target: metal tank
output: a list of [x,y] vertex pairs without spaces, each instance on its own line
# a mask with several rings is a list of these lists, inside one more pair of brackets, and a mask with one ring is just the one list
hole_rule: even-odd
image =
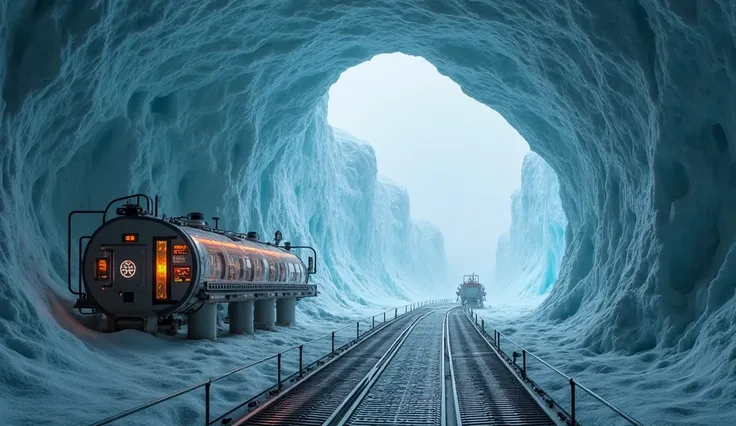
[[[188,325],[188,337],[216,339],[217,335],[218,304],[228,304],[230,331],[234,333],[252,333],[254,329],[294,324],[296,302],[302,298],[318,296],[317,285],[309,283],[309,276],[316,273],[316,252],[309,246],[294,246],[287,242],[281,247],[281,233],[277,231],[273,243],[259,241],[256,232],[244,234],[218,229],[218,217],[213,228],[206,221],[201,213],[192,213],[181,217],[167,218],[158,216],[158,196],[153,200],[144,193],[112,200],[103,211],[74,211],[69,214],[68,244],[69,290],[79,297],[75,307],[87,314],[100,313],[105,316],[104,331],[111,331],[130,328],[151,332],[161,331],[174,332],[183,324]],[[71,285],[71,251],[72,217],[77,214],[102,214],[102,222],[92,235],[79,237],[79,248],[81,273],[77,291]],[[294,253],[294,249],[308,249],[312,252],[307,265]],[[113,204],[128,200],[122,207],[116,209],[117,216],[109,219],[108,214]]]

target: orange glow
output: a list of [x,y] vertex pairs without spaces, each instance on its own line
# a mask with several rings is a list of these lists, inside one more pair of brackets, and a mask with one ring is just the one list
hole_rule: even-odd
[[168,280],[167,272],[168,267],[167,262],[167,255],[168,245],[167,241],[156,241],[156,270],[155,268],[156,281],[155,296],[157,300],[167,300]]
[[96,259],[96,278],[99,279],[109,279],[108,268],[108,260],[105,258],[100,258]]
[[174,282],[189,282],[191,279],[191,269],[188,265],[184,267],[174,267],[173,270]]
[[137,242],[138,239],[136,234],[124,234],[123,237],[124,242]]
[[173,247],[173,254],[176,255],[188,255],[188,249],[187,245],[181,244],[174,244]]
[[[252,241],[244,240],[235,242],[225,236],[215,235],[196,229],[187,229],[186,232],[209,254],[213,256],[209,279],[217,280],[224,279],[229,281],[243,279],[248,281],[255,280],[263,280],[271,277],[269,268],[274,267],[273,281],[277,281],[277,264],[281,262],[301,263],[299,259],[294,253],[283,251],[279,248],[266,246]],[[247,277],[241,279],[238,265],[234,268],[237,273],[232,277],[229,266],[230,259],[252,260],[251,268],[246,270]],[[224,260],[225,276],[222,278],[222,272],[218,266],[219,262],[215,262],[215,258],[219,259],[224,254]],[[262,260],[267,260],[269,266],[264,267]]]
[[293,254],[277,251],[276,249],[272,250],[261,249],[231,242],[219,241],[197,235],[189,234],[198,242],[202,244],[206,247],[210,246],[214,248],[219,247],[232,250],[244,251],[247,254],[256,253],[265,257],[274,257],[286,259],[293,259],[297,256]]

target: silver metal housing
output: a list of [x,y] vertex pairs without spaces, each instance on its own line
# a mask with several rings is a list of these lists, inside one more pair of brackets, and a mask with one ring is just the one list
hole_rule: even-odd
[[89,302],[108,317],[145,320],[177,313],[190,313],[209,303],[224,303],[260,299],[298,298],[317,296],[317,286],[308,284],[308,270],[300,258],[293,253],[282,248],[205,229],[175,223],[152,216],[120,216],[104,223],[93,234],[85,249],[83,259],[83,280]]

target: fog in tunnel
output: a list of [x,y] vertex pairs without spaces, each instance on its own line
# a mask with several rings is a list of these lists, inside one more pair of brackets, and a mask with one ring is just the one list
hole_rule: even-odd
[[[85,330],[71,311],[65,280],[65,216],[73,208],[99,208],[103,200],[137,190],[163,194],[163,210],[170,215],[194,210],[223,217],[223,226],[270,235],[278,228],[291,240],[319,248],[320,297],[299,303],[299,320],[314,327],[371,308],[419,299],[421,290],[441,287],[448,267],[444,237],[436,226],[411,219],[411,199],[405,187],[379,180],[375,148],[355,137],[332,130],[327,121],[328,92],[343,72],[380,54],[399,52],[426,59],[470,97],[501,114],[555,174],[565,222],[553,221],[548,233],[565,239],[555,285],[540,306],[507,330],[527,330],[540,351],[649,424],[728,424],[733,419],[736,390],[736,248],[736,164],[735,151],[736,5],[727,0],[528,1],[428,0],[318,2],[277,0],[43,1],[0,0],[0,112],[0,363],[0,411],[13,423],[26,422],[43,399],[51,416],[71,415],[75,424],[115,409],[111,401],[138,401],[187,385],[211,370],[246,362],[253,345],[180,344],[127,334],[100,336]],[[173,424],[201,409],[191,398],[161,412]],[[265,337],[274,348],[282,337]],[[604,415],[591,404],[588,413]]]
[[[496,248],[499,237],[510,229],[511,221],[511,195],[520,186],[522,159],[529,150],[526,142],[499,114],[462,93],[461,88],[424,59],[397,53],[376,57],[344,72],[329,91],[328,123],[368,142],[376,151],[378,173],[405,187],[409,195],[412,217],[435,224],[443,234],[448,265],[447,288],[452,291],[461,281],[464,274],[478,273],[488,288],[492,286],[495,276]],[[420,251],[424,247],[411,247]]]

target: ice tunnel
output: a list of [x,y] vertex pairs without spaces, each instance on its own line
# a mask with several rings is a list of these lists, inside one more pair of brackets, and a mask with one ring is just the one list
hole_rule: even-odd
[[[284,222],[296,239],[310,236],[331,249],[332,256],[369,257],[377,275],[386,274],[374,264],[394,257],[376,253],[402,252],[406,240],[432,240],[436,246],[432,259],[442,259],[441,238],[434,230],[420,230],[406,220],[405,198],[397,189],[380,187],[360,174],[371,164],[368,148],[333,149],[336,139],[327,125],[325,94],[343,71],[378,54],[398,51],[426,58],[471,96],[501,113],[557,173],[567,224],[564,256],[556,286],[537,312],[538,318],[578,325],[583,344],[598,353],[611,350],[636,352],[661,347],[682,351],[705,346],[717,358],[731,343],[707,337],[733,328],[735,259],[733,254],[736,173],[730,141],[734,138],[735,5],[725,0],[668,2],[650,0],[542,2],[416,1],[358,1],[340,2],[200,0],[160,1],[59,2],[6,0],[0,3],[2,104],[2,182],[0,324],[31,324],[47,316],[36,302],[44,298],[43,286],[19,286],[19,282],[62,286],[62,223],[70,207],[85,208],[100,194],[118,194],[133,189],[164,193],[164,209],[209,206],[232,225],[268,228]],[[399,201],[373,216],[373,228],[346,228],[340,218],[359,216],[375,209],[374,191],[382,191]],[[397,241],[378,241],[382,213],[396,220]],[[328,258],[334,275],[357,275],[348,262]],[[15,333],[38,336],[49,333],[47,328],[30,327]],[[338,287],[325,289],[328,299],[338,300]],[[396,277],[382,277],[392,287]]]
[[491,291],[493,298],[524,305],[533,305],[538,303],[550,292],[559,275],[559,267],[564,250],[564,231],[567,221],[560,202],[558,179],[554,172],[545,161],[532,151],[524,157],[521,174],[522,180],[520,188],[512,194],[511,207],[512,220],[509,231],[499,237],[495,259],[496,263],[495,284]]

